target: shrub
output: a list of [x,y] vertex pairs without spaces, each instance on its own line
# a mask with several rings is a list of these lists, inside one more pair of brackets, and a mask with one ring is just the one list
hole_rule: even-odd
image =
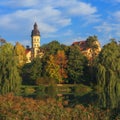
[[[64,108],[61,102],[59,102],[51,98],[47,99],[43,101],[44,100],[37,100],[25,98],[17,96],[15,96],[12,94],[8,94],[4,96],[0,96],[0,120],[66,120],[64,119],[69,120],[109,120],[110,118],[110,111],[106,110],[101,110],[97,108],[92,107],[92,106],[85,107],[82,105],[78,105],[74,107],[76,108]],[[120,116],[119,114],[118,117]]]

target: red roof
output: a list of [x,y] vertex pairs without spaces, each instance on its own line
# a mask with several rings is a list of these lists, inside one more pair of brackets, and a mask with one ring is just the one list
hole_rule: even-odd
[[31,50],[30,49],[26,49],[25,52],[25,54],[28,54]]
[[86,41],[80,41],[76,42],[72,42],[74,43],[71,45],[79,45],[80,47],[80,49],[81,51],[87,49]]

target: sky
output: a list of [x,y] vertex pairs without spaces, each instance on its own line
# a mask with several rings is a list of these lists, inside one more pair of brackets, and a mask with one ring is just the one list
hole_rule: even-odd
[[80,41],[85,40],[90,36],[96,35],[102,46],[110,42],[111,37],[112,38],[116,39],[116,41],[120,41],[120,0],[18,0],[0,0],[0,37],[5,39],[6,41],[11,43],[14,44],[17,42],[19,42],[25,46],[27,45],[31,45],[31,32],[33,28],[34,23],[37,22],[38,26],[41,36],[41,45],[46,44],[54,40],[58,40],[61,44],[70,45],[76,41]]

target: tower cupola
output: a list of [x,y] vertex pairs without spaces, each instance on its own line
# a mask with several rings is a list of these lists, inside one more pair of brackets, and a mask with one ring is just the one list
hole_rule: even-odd
[[34,36],[40,36],[40,32],[39,32],[37,23],[35,21],[34,28],[31,33],[31,37]]

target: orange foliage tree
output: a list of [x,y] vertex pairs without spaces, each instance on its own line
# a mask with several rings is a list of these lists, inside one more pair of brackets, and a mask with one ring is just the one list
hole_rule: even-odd
[[67,58],[64,51],[62,50],[58,50],[57,54],[55,56],[55,60],[57,65],[59,65],[59,69],[60,67],[59,72],[60,73],[62,80],[62,82],[64,82],[63,79],[66,78],[67,78],[67,74],[66,70],[67,64]]

